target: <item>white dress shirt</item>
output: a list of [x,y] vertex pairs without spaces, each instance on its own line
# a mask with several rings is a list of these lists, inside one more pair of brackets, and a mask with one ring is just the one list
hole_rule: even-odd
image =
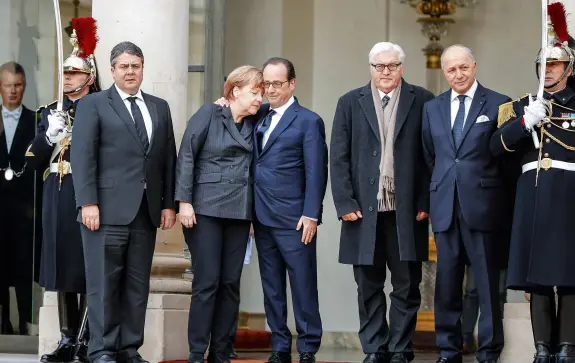
[[152,122],[150,114],[142,95],[141,90],[139,90],[134,96],[130,95],[123,91],[115,84],[116,89],[121,97],[131,116],[133,121],[133,116],[131,110],[131,104],[128,98],[131,97],[136,97],[136,103],[140,109],[143,117],[144,121],[149,142],[151,145],[152,135]]
[[394,88],[393,90],[388,93],[387,94],[382,91],[378,89],[379,97],[382,100],[386,95],[391,99],[396,89]]
[[280,107],[274,109],[274,108],[270,107],[270,111],[273,110],[276,112],[272,117],[270,126],[265,132],[263,136],[262,143],[262,150],[266,144],[272,132],[275,128],[286,111],[295,101],[294,96],[292,96],[287,103]]
[[[464,126],[466,121],[474,96],[478,87],[478,83],[476,79],[473,84],[469,90],[465,93],[466,97],[464,102],[465,106],[465,113]],[[458,97],[460,94],[451,89],[451,126],[453,129],[454,122],[459,109],[460,102]]]
[[10,111],[4,106],[1,107],[2,111],[2,117],[8,152],[10,152],[13,141],[23,108],[22,104],[19,107],[14,110]]

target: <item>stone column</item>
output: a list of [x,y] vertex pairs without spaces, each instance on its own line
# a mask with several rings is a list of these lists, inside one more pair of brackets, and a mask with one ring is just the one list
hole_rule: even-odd
[[[102,87],[107,90],[113,83],[110,68],[110,52],[115,45],[122,41],[131,41],[142,49],[144,56],[144,79],[141,89],[145,92],[163,98],[169,103],[174,129],[175,139],[178,147],[184,132],[187,120],[187,77],[189,33],[189,0],[92,0],[92,16],[97,20],[99,40],[95,55],[97,59]],[[183,274],[190,262],[183,255],[184,242],[181,226],[178,222],[170,231],[158,231],[157,242],[153,261],[150,294],[146,319],[144,346],[139,351],[141,355],[152,363],[188,358],[187,330],[188,314],[191,295],[191,280],[183,280]],[[42,341],[42,331],[47,335],[56,333],[53,328],[41,323],[40,333]],[[54,301],[47,295],[44,306],[48,318],[48,309],[54,308]]]
[[13,59],[12,52],[12,45],[16,39],[13,39],[14,35],[12,33],[12,15],[12,0],[5,0],[0,2],[0,64]]

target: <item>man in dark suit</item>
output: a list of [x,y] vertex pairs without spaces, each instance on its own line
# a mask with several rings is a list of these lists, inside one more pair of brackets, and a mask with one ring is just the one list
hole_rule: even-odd
[[319,310],[317,282],[316,245],[317,224],[321,223],[322,205],[327,183],[327,151],[324,124],[320,116],[301,106],[293,95],[296,81],[294,65],[284,58],[270,58],[264,65],[263,72],[266,98],[270,101],[260,108],[262,118],[255,127],[254,144],[254,188],[256,221],[254,229],[264,296],[264,304],[267,321],[272,332],[272,350],[270,362],[291,362],[291,334],[287,325],[286,268],[289,272],[296,326],[298,333],[297,347],[301,362],[311,363],[315,361],[315,355],[321,343],[322,328]]
[[430,186],[430,216],[437,246],[437,268],[435,298],[435,327],[441,363],[461,362],[462,339],[460,318],[462,313],[462,284],[467,260],[474,272],[481,313],[478,326],[479,344],[476,356],[479,362],[497,362],[504,343],[501,312],[498,293],[499,277],[496,250],[500,237],[498,233],[505,227],[505,196],[499,161],[492,156],[489,148],[491,135],[497,129],[498,106],[508,101],[508,97],[485,88],[475,80],[476,65],[471,50],[460,45],[448,47],[442,56],[442,69],[451,89],[425,105],[422,132],[427,165],[432,174]]
[[150,274],[157,228],[168,229],[175,224],[175,209],[174,200],[176,151],[170,110],[166,101],[142,92],[140,88],[143,77],[144,58],[140,48],[129,42],[121,42],[111,50],[111,69],[115,84],[107,90],[85,96],[79,101],[73,132],[74,146],[71,150],[71,165],[74,175],[73,181],[79,213],[78,221],[82,222],[82,235],[85,259],[90,330],[89,355],[94,363],[136,363],[145,362],[137,353],[143,342]]
[[[348,92],[339,99],[333,123],[330,151],[332,193],[338,217],[342,220],[340,243],[339,262],[352,265],[357,286],[360,324],[359,336],[367,363],[393,362],[400,363],[411,361],[414,357],[412,340],[421,299],[419,288],[422,272],[422,262],[428,259],[428,213],[429,196],[427,186],[429,177],[426,171],[421,141],[421,119],[424,102],[434,97],[429,91],[406,82],[402,79],[405,54],[399,45],[384,42],[375,44],[369,54],[371,80],[367,85]],[[392,286],[389,327],[386,318],[386,297],[384,291],[387,266],[390,270]]]
[[36,183],[39,188],[35,191],[34,186],[36,178],[33,168],[26,166],[25,153],[29,143],[34,139],[36,131],[36,113],[22,105],[26,82],[25,71],[19,63],[9,62],[0,66],[0,94],[3,102],[0,108],[0,195],[1,206],[0,211],[0,305],[2,312],[0,319],[0,333],[13,334],[13,329],[10,322],[9,287],[14,286],[16,294],[19,322],[18,333],[25,336],[28,332],[28,324],[32,324],[32,292],[34,277],[34,237],[41,235],[40,223],[36,223],[36,232],[34,209],[40,206],[35,205],[37,200],[41,200],[41,181]]

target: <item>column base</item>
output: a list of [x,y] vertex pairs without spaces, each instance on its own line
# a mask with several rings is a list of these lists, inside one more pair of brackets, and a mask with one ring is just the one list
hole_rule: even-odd
[[[188,318],[191,295],[187,294],[177,294],[151,293],[149,297],[146,318],[144,345],[139,350],[140,355],[151,363],[182,359],[187,360],[189,355],[187,337]],[[53,292],[45,292],[44,297],[44,303],[40,310],[39,323],[39,344],[38,357],[55,349],[60,338],[57,304],[57,295]]]
[[505,345],[500,358],[501,363],[531,362],[535,353],[534,343],[531,323],[529,303],[506,303],[504,309],[504,318],[503,323],[504,329]]

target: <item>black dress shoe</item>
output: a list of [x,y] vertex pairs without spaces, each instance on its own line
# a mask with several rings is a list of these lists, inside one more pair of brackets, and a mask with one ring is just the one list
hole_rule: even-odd
[[207,358],[207,362],[210,363],[230,363],[229,353],[225,352],[218,352],[210,351]]
[[300,354],[299,358],[299,362],[302,363],[314,363],[316,362],[315,358],[315,354],[310,352],[304,352]]
[[409,361],[407,357],[402,353],[393,353],[389,362],[390,363],[409,363]]
[[536,352],[534,356],[534,360],[533,363],[552,363],[553,361],[553,356],[552,351],[549,344],[542,342],[537,342],[535,345]]
[[386,354],[384,353],[370,353],[366,355],[363,361],[363,363],[386,363]]
[[440,357],[439,359],[438,357],[437,363],[462,363],[462,361],[461,357],[457,358],[453,358],[451,359],[444,357]]
[[267,362],[268,363],[291,363],[292,361],[291,354],[287,352],[272,352]]
[[71,361],[74,357],[75,351],[74,339],[69,337],[63,337],[58,344],[58,347],[51,353],[43,355],[40,360],[43,363],[67,363]]
[[575,363],[575,344],[569,343],[560,343],[558,353],[555,354],[555,362],[558,363]]
[[485,360],[479,362],[481,363],[496,363],[500,360],[496,359],[488,359],[490,360]]
[[104,355],[103,355],[94,360],[93,363],[117,363],[117,362],[114,357],[106,354]]
[[125,362],[126,363],[149,363],[149,362],[145,360],[139,355],[128,358]]
[[235,349],[232,347],[229,352],[228,354],[228,358],[233,359],[238,358],[238,355]]
[[188,363],[203,363],[204,361],[204,354],[202,353],[191,353],[188,360]]

